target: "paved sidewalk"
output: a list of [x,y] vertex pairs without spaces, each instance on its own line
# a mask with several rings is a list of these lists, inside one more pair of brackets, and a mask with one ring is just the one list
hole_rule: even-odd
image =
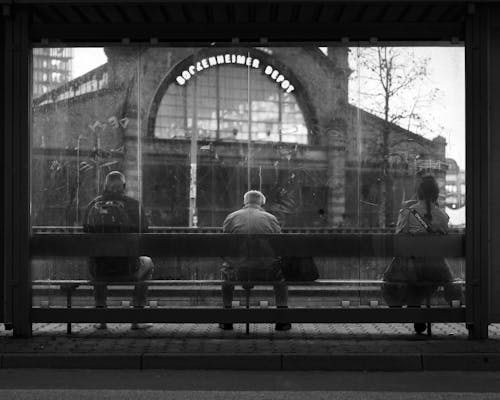
[[143,368],[248,369],[332,369],[357,370],[500,370],[500,325],[491,325],[490,330],[490,339],[483,341],[468,340],[464,324],[433,323],[433,336],[415,335],[412,324],[395,324],[295,324],[290,332],[276,332],[271,324],[251,324],[250,334],[246,336],[244,324],[235,324],[235,331],[222,331],[214,324],[155,324],[148,329],[132,331],[128,324],[109,324],[108,330],[99,330],[89,324],[73,324],[73,335],[67,336],[65,324],[35,324],[32,339],[13,338],[10,333],[0,329],[0,358],[2,367],[119,368]]

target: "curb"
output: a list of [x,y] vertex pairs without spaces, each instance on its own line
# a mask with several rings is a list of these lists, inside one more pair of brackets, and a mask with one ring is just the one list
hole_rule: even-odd
[[73,353],[69,354],[59,353],[8,353],[2,355],[2,368],[50,368],[81,369],[141,369],[141,354],[123,354]]
[[424,370],[435,371],[451,370],[468,371],[500,371],[500,354],[496,353],[473,353],[451,354],[436,354],[423,354],[422,359],[422,366]]
[[145,370],[153,369],[190,370],[277,370],[289,371],[296,370],[355,371],[500,371],[500,353],[437,353],[431,354],[409,353],[355,353],[333,354],[307,354],[285,353],[266,354],[236,353],[229,354],[211,353],[92,353],[5,353],[0,355],[1,369],[16,368],[29,368],[94,369],[122,369]]
[[422,362],[420,354],[398,354],[374,353],[358,354],[336,354],[332,355],[298,354],[283,354],[282,370],[323,370],[346,371],[418,371],[422,370]]
[[220,369],[243,370],[282,370],[282,354],[230,354],[210,353],[200,354],[173,354],[165,353],[161,354],[145,353],[143,356],[143,369]]

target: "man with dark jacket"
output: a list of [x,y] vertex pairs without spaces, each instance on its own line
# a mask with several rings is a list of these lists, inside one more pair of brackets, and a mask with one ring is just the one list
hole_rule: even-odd
[[[138,201],[125,195],[126,180],[123,174],[118,171],[112,171],[106,176],[103,193],[90,202],[86,210],[84,220],[84,231],[90,233],[143,233],[148,231],[148,221]],[[94,293],[96,307],[101,308],[106,307],[107,287],[106,282],[123,282],[132,281],[136,282],[133,297],[133,306],[139,308],[145,307],[148,287],[143,281],[151,279],[154,266],[150,257],[141,256],[137,257],[95,257],[90,260],[90,275],[95,282]],[[137,329],[146,326],[133,323],[131,329]],[[107,324],[101,323],[98,328],[105,329]]]
[[[223,280],[222,289],[223,303],[225,308],[231,308],[234,291],[234,281],[273,281],[277,308],[287,308],[288,296],[288,289],[281,270],[279,262],[267,240],[260,238],[257,243],[256,254],[249,255],[245,248],[241,249],[240,256],[227,258],[221,271]],[[259,191],[254,190],[244,194],[244,207],[228,215],[223,224],[223,233],[248,234],[272,234],[281,232],[280,226],[275,216],[267,212],[262,208],[266,200],[264,195]],[[276,323],[275,330],[289,330],[292,325],[288,323]],[[234,329],[231,323],[219,324],[221,329],[228,330]]]

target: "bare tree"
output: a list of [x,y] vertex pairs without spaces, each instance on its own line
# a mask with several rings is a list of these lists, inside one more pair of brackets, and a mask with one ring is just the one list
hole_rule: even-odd
[[378,223],[382,227],[386,227],[388,217],[387,200],[387,193],[389,192],[390,178],[388,174],[390,147],[389,137],[392,124],[422,132],[428,129],[430,124],[425,115],[426,106],[436,100],[438,96],[438,89],[431,87],[427,81],[428,73],[429,58],[417,57],[412,49],[399,47],[367,47],[352,49],[354,70],[351,79],[350,102],[355,105],[382,118],[384,122],[380,135],[377,139],[378,153],[382,159],[380,179]]

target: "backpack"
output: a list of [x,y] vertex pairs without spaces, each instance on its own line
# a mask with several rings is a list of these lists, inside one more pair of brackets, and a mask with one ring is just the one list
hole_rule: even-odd
[[126,232],[130,227],[130,222],[124,201],[113,199],[95,201],[88,211],[86,223],[89,232],[116,233]]

